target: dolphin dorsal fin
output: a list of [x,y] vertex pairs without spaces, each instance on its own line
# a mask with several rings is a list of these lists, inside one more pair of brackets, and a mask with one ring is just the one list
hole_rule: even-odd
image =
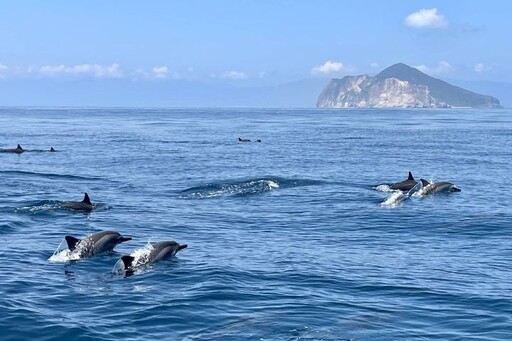
[[81,240],[72,236],[65,236],[66,244],[67,242],[68,248],[71,252],[72,251],[76,249],[76,246],[80,241]]
[[427,180],[423,179],[420,179],[420,180],[422,184],[422,186],[426,186],[430,184]]
[[92,205],[92,204],[89,197],[87,193],[84,193],[84,200],[83,198],[82,203],[86,203],[87,204]]
[[15,149],[23,150],[23,148],[19,145],[21,144],[17,144],[17,148]]
[[412,174],[413,173],[409,171],[408,175],[408,179],[406,180],[414,180],[414,178]]
[[125,270],[131,267],[133,262],[135,259],[135,257],[129,256],[122,256],[121,259],[124,265],[124,268]]
[[55,149],[52,147],[51,146],[50,152],[55,152]]

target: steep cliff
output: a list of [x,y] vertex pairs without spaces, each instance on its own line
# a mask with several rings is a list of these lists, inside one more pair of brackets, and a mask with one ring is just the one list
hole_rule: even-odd
[[457,107],[494,108],[500,107],[500,103],[495,97],[482,95],[457,87],[438,79],[429,76],[412,67],[399,63],[390,67],[373,77],[367,75],[353,76],[347,76],[341,79],[332,79],[319,96],[317,102],[317,107],[324,108],[347,108],[351,107],[368,108],[422,107],[427,108]]

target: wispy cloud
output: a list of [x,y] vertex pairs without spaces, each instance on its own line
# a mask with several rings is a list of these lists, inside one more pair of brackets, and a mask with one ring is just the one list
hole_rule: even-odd
[[476,71],[478,73],[484,73],[484,72],[492,70],[492,66],[483,64],[484,63],[477,63],[474,67],[474,71]]
[[120,69],[119,65],[114,63],[110,65],[90,64],[81,64],[68,66],[63,64],[57,65],[46,65],[39,67],[30,67],[26,69],[29,74],[35,74],[41,77],[50,77],[73,76],[80,76],[98,78],[119,78],[123,77],[123,73]]
[[379,64],[375,62],[373,62],[369,65],[373,68],[378,68],[379,66]]
[[0,63],[0,72],[8,70],[9,68],[7,65]]
[[430,9],[421,9],[416,12],[409,14],[404,20],[404,25],[415,28],[442,28],[448,26],[448,22],[446,20],[444,16],[438,13],[437,8]]
[[311,73],[313,75],[324,75],[336,73],[342,71],[344,67],[342,62],[335,62],[328,60],[323,64],[312,68]]
[[248,78],[247,74],[243,72],[235,71],[228,71],[221,74],[220,77],[221,78],[225,79],[240,80]]
[[159,79],[164,79],[168,78],[169,74],[169,68],[166,66],[155,66],[157,67],[153,67],[151,71],[154,78]]
[[449,73],[453,71],[454,71],[454,67],[452,65],[445,61],[440,61],[437,65],[433,67],[429,67],[423,64],[422,65],[414,66],[414,67],[423,72],[432,75],[440,75]]

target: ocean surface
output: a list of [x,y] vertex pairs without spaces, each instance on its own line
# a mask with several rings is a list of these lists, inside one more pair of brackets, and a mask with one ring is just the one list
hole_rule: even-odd
[[[512,110],[412,110],[208,109],[0,108],[0,148],[15,148],[18,143],[27,151],[21,154],[0,153],[0,340],[512,340],[512,210],[511,206]],[[117,246],[114,253],[75,261],[51,258],[66,234],[81,237],[103,230],[114,230],[134,239]],[[175,258],[148,266],[130,276],[112,273],[115,262],[120,258],[164,239],[189,244]],[[376,186],[404,180],[409,170],[418,179],[453,182],[462,192],[408,197],[391,205],[383,204],[394,194]],[[85,191],[97,208],[89,213],[61,209],[62,202],[82,200]],[[237,142],[239,137],[263,142]],[[58,152],[47,152],[53,146]]]

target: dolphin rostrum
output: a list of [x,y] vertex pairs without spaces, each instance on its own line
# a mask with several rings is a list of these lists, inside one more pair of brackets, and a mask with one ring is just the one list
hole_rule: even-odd
[[406,180],[392,184],[390,187],[393,190],[398,190],[407,191],[412,189],[417,183],[417,182],[414,178],[411,172],[409,171],[408,177]]
[[113,231],[102,231],[90,235],[82,239],[79,239],[72,236],[64,236],[69,250],[80,258],[91,257],[106,252],[111,252],[117,244],[130,240],[133,238],[123,236],[117,232]]
[[420,179],[421,182],[423,187],[420,191],[421,195],[425,195],[444,192],[459,192],[462,190],[458,188],[452,183],[448,182],[435,182],[431,183],[424,179]]
[[21,144],[17,144],[17,147],[15,148],[0,149],[0,152],[9,153],[15,153],[20,154],[24,152],[25,150],[19,145]]
[[146,265],[170,258],[176,255],[177,252],[185,248],[187,248],[188,244],[180,244],[174,241],[164,241],[152,244],[152,249],[149,254],[145,257],[140,257],[134,264],[135,257],[128,255],[121,257],[120,261],[122,261],[125,270],[132,270],[137,267]]
[[90,211],[93,209],[93,205],[87,193],[84,193],[84,199],[80,202],[73,201],[62,203],[61,208],[71,209],[73,210]]

